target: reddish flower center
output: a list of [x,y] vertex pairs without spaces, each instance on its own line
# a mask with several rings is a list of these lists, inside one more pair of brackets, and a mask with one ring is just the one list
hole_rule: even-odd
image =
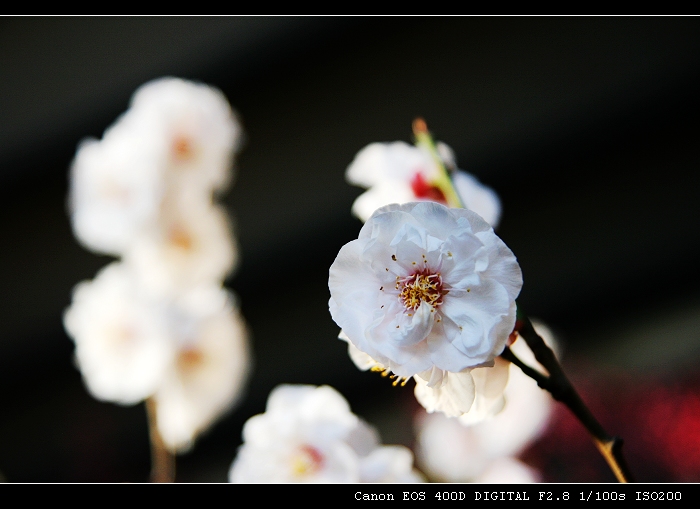
[[438,202],[443,204],[447,204],[446,198],[443,192],[437,187],[428,183],[420,172],[417,172],[411,181],[411,187],[416,198],[424,199]]
[[320,470],[324,462],[324,458],[321,452],[318,449],[306,444],[301,446],[296,457],[293,459],[293,470],[296,475],[303,475],[312,474]]

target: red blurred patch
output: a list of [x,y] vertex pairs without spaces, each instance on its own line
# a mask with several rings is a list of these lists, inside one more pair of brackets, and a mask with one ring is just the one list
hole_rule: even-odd
[[[594,415],[608,433],[622,437],[624,441],[623,452],[631,471],[638,482],[700,482],[700,376],[694,375],[681,379],[671,380],[639,374],[627,374],[573,382],[575,386]],[[542,472],[546,482],[615,482],[615,479],[584,428],[562,404],[558,403],[555,414],[546,434],[523,455],[524,460]]]
[[411,181],[411,187],[416,198],[434,201],[444,204],[448,204],[443,192],[438,187],[430,185],[425,179],[421,173],[417,172]]

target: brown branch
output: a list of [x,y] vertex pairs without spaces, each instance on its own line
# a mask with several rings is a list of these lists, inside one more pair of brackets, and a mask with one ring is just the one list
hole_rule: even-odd
[[152,397],[146,400],[146,406],[151,447],[151,468],[150,481],[156,483],[171,483],[175,481],[175,455],[166,447],[158,430],[157,425],[156,402]]
[[548,347],[537,333],[528,318],[519,314],[519,320],[522,324],[518,331],[534,354],[536,359],[548,372],[549,376],[545,375],[525,364],[507,347],[500,356],[516,365],[528,376],[534,379],[541,388],[550,392],[554,399],[566,405],[586,429],[617,479],[620,483],[635,482],[622,454],[622,438],[609,436],[587,407],[568,379],[552,350]]

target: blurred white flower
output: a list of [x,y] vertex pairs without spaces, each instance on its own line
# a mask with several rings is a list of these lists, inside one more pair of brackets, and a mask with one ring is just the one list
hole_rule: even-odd
[[[417,201],[435,201],[446,205],[446,200],[441,190],[435,184],[441,171],[432,155],[425,148],[413,146],[403,142],[372,143],[360,151],[346,170],[346,178],[349,183],[369,189],[355,200],[352,210],[357,217],[365,221],[380,207],[393,203],[403,203]],[[452,170],[452,180],[457,192],[467,208],[482,216],[491,226],[496,227],[500,218],[501,209],[500,200],[494,191],[480,183],[475,177],[463,171],[456,169],[454,154],[447,145],[438,142],[437,149],[444,165]]]
[[132,263],[145,288],[152,296],[168,298],[198,286],[221,282],[233,269],[238,257],[228,218],[223,208],[214,205],[190,202],[184,207],[181,202],[166,200],[161,209],[159,220],[150,228],[145,229],[135,238],[130,250],[125,254],[125,259]]
[[144,301],[133,273],[126,264],[115,262],[102,269],[92,281],[81,282],[74,288],[72,304],[64,313],[64,326],[76,344],[75,357],[89,391],[97,399],[126,404],[134,404],[150,396],[156,390],[175,354],[174,344],[170,340],[168,327],[162,307]]
[[418,375],[432,387],[444,385],[446,372],[455,373],[482,366],[493,366],[494,358],[500,354],[515,324],[516,299],[522,284],[522,274],[514,255],[479,215],[466,209],[450,209],[437,203],[422,202],[382,207],[365,223],[357,239],[342,247],[329,272],[330,314],[355,347],[400,377]]
[[156,403],[157,425],[164,442],[171,450],[178,451],[188,450],[196,437],[236,403],[251,369],[251,364],[246,327],[238,311],[224,290],[217,288],[207,288],[191,298],[191,303],[181,302],[178,307],[179,317],[170,321],[172,327],[177,329],[175,361],[170,364],[160,385],[153,396]]
[[229,482],[255,483],[264,482],[295,483],[300,482],[318,483],[393,482],[421,482],[423,477],[413,470],[413,457],[408,449],[399,446],[381,447],[375,431],[351,412],[347,401],[334,389],[328,386],[280,385],[270,393],[265,413],[254,416],[247,421],[243,429],[243,442],[229,472]]
[[71,185],[69,203],[75,235],[86,248],[99,253],[121,255],[131,244],[136,235],[144,228],[156,220],[164,190],[162,170],[159,164],[159,155],[149,147],[147,141],[132,130],[124,128],[117,129],[111,128],[100,142],[92,139],[81,142],[72,165],[70,179]]
[[178,187],[197,193],[204,191],[221,190],[227,186],[231,179],[232,157],[241,144],[242,130],[235,114],[221,91],[207,85],[170,77],[152,81],[140,87],[135,93],[131,102],[130,113],[137,117],[142,132],[163,152],[169,179],[173,180]]
[[[422,468],[431,479],[441,482],[539,482],[539,473],[514,458],[544,432],[551,416],[553,401],[549,393],[538,387],[535,381],[523,374],[518,367],[510,365],[510,373],[504,393],[506,403],[502,411],[488,420],[476,423],[467,417],[452,420],[438,414],[421,414],[416,417],[417,440],[416,450],[417,460]],[[525,362],[534,367],[539,367],[524,340],[518,339],[511,347],[514,353]],[[556,350],[556,342],[549,329],[535,321],[534,326],[545,342]]]

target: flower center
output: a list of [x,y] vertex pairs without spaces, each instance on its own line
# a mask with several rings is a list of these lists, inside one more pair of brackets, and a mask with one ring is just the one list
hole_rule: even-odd
[[176,161],[186,161],[192,158],[194,154],[194,148],[189,138],[185,136],[178,136],[173,140],[172,147],[172,152],[173,156]]
[[194,241],[187,231],[183,228],[176,225],[169,231],[169,237],[168,239],[171,245],[184,251],[188,251],[192,249],[194,244]]
[[188,372],[192,371],[204,362],[204,356],[202,352],[194,348],[185,348],[179,352],[177,359],[177,364],[181,371]]
[[440,273],[434,274],[425,269],[405,278],[397,280],[397,287],[400,291],[399,298],[406,309],[415,311],[423,301],[435,308],[440,305],[444,294],[442,279]]
[[322,468],[324,460],[322,453],[315,448],[309,445],[302,445],[293,460],[292,470],[296,475],[301,476],[315,473]]
[[416,173],[411,181],[411,188],[416,198],[424,199],[438,202],[444,204],[448,204],[445,196],[441,189],[427,182],[421,173]]

